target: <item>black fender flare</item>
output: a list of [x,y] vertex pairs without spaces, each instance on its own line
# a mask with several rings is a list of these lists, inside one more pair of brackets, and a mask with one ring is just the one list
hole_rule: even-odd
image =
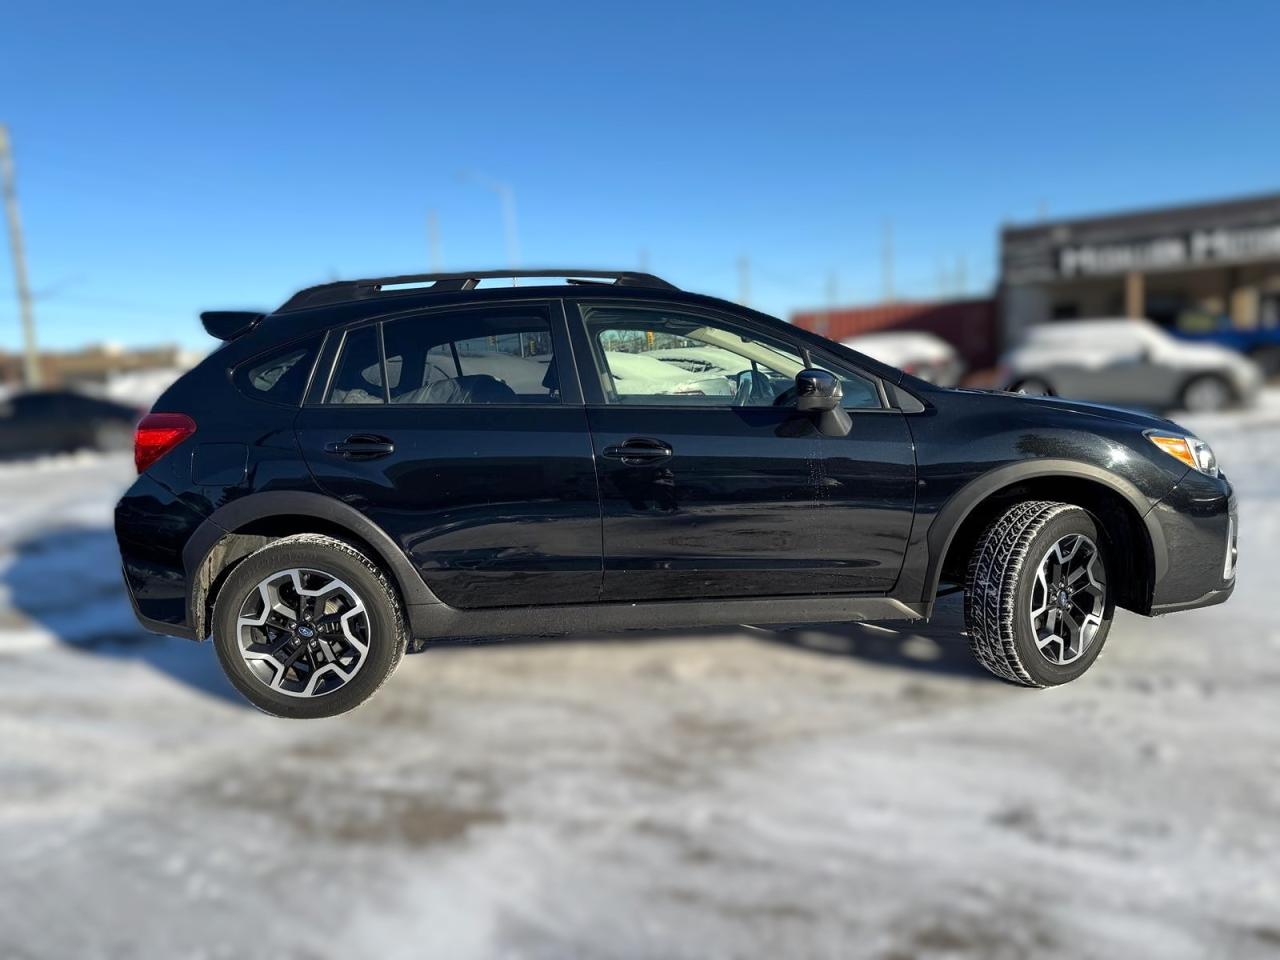
[[[929,557],[924,584],[925,590],[923,599],[932,600],[936,595],[945,559],[957,532],[976,507],[998,491],[1028,480],[1043,477],[1065,477],[1095,482],[1120,495],[1134,510],[1142,522],[1150,542],[1154,567],[1152,583],[1160,582],[1168,568],[1168,551],[1163,531],[1154,515],[1155,503],[1128,480],[1093,464],[1065,459],[1046,458],[1008,464],[985,473],[971,481],[955,493],[936,514],[926,534]],[[1177,484],[1170,482],[1170,489]]]
[[366,516],[346,503],[317,493],[301,491],[268,491],[243,496],[221,506],[202,522],[186,543],[182,555],[186,579],[188,623],[199,633],[203,633],[204,621],[203,610],[196,609],[205,602],[199,572],[219,543],[239,529],[255,521],[281,516],[311,517],[344,530],[374,548],[378,554],[373,560],[383,562],[396,582],[405,604],[410,607],[440,604],[440,600],[428,587],[400,547],[385,531]]

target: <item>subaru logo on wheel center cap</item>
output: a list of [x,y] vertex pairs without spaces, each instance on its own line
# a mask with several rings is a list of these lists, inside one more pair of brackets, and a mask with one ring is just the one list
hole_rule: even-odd
[[315,634],[315,630],[310,626],[305,624],[298,626],[297,631],[299,636],[305,638],[312,638]]

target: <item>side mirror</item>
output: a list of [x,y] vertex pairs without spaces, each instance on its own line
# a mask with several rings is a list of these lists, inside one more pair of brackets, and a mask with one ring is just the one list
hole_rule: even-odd
[[830,372],[819,369],[805,369],[796,374],[796,410],[812,415],[819,433],[825,436],[842,437],[848,435],[852,427],[852,421],[848,413],[842,408],[843,388],[838,378]]
[[819,369],[803,369],[796,376],[796,408],[802,412],[821,412],[838,408],[843,398],[843,391],[839,379],[829,372]]

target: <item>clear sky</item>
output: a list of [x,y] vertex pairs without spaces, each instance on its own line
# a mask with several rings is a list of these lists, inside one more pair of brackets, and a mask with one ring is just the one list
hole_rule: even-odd
[[[260,0],[255,3],[7,3],[0,19],[0,120],[11,127],[41,343],[62,347],[89,341],[206,343],[195,315],[201,308],[278,305],[294,288],[331,278],[428,270],[427,211],[437,211],[444,267],[504,267],[506,252],[498,197],[459,172],[473,170],[513,186],[525,265],[647,266],[685,287],[737,298],[740,256],[750,257],[752,304],[776,314],[825,303],[833,274],[842,303],[880,298],[882,224],[892,221],[897,294],[928,297],[954,285],[961,257],[971,293],[991,288],[999,223],[1280,190],[1280,5],[1272,3],[779,3],[303,4]],[[19,345],[18,319],[7,245],[0,246],[0,349]]]

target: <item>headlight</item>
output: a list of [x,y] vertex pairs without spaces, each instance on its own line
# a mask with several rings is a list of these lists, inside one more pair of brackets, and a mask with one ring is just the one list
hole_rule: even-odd
[[1219,469],[1215,455],[1207,443],[1193,436],[1174,435],[1157,433],[1146,433],[1148,439],[1163,451],[1191,468],[1211,477],[1219,477]]

